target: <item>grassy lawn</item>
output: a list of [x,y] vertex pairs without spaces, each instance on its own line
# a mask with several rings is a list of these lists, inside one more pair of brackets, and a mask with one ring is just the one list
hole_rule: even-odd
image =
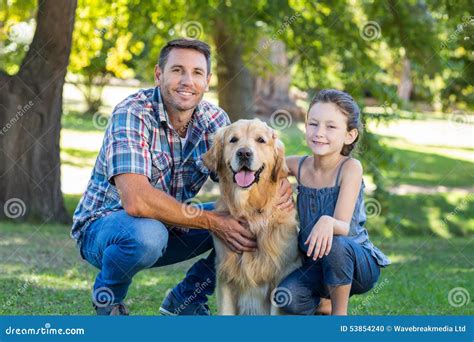
[[[80,259],[79,253],[69,235],[69,226],[46,224],[41,226],[3,222],[0,234],[0,261],[0,314],[24,315],[31,314],[37,315],[41,314],[88,315],[93,314],[90,299],[90,292],[97,270]],[[351,299],[351,313],[363,315],[406,315],[410,314],[431,315],[474,315],[474,306],[468,304],[458,308],[450,305],[448,301],[448,292],[455,287],[463,287],[473,294],[474,272],[472,261],[474,257],[473,240],[464,238],[441,239],[428,235],[424,237],[399,237],[392,239],[375,239],[376,244],[392,259],[393,264],[384,270],[377,286],[374,290],[363,296],[356,296]],[[160,304],[167,291],[180,281],[192,261],[175,265],[141,272],[135,277],[130,289],[127,301],[133,314],[138,315],[156,315]],[[215,297],[210,302],[212,309],[215,313]]]
[[381,137],[380,141],[384,144],[387,151],[393,153],[401,167],[388,170],[386,177],[398,183],[425,186],[464,187],[472,187],[474,183],[474,164],[473,160],[474,148],[468,148],[440,146],[422,146],[410,144],[400,139]]

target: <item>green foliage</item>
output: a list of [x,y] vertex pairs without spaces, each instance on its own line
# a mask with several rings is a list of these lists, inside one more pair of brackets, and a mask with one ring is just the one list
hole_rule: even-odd
[[35,10],[36,0],[0,0],[0,70],[4,70],[8,74],[12,75],[18,72],[22,60],[26,54],[34,34],[35,26]]
[[[79,0],[69,69],[75,76],[70,80],[83,85],[83,92],[91,107],[97,107],[102,86],[112,77],[125,78],[135,77],[148,82],[153,82],[153,69],[161,47],[167,40],[182,36],[191,36],[213,43],[217,34],[224,28],[234,41],[243,45],[244,59],[254,72],[292,72],[294,86],[311,93],[320,88],[333,87],[347,90],[359,100],[370,94],[381,103],[401,104],[396,95],[402,60],[407,57],[412,65],[412,79],[414,83],[414,98],[443,104],[446,108],[455,104],[461,108],[469,108],[473,102],[473,62],[472,18],[468,11],[470,2],[466,0],[456,2],[411,0],[402,2],[393,0],[377,1],[363,0],[352,2],[346,0],[330,1],[287,0],[283,1],[221,1],[215,0],[183,1],[156,1],[124,0],[109,2],[94,0]],[[0,67],[11,74],[17,71],[28,45],[29,32],[34,31],[35,1],[12,1],[2,0],[0,10]],[[276,40],[285,41],[292,70],[274,70],[268,60],[269,46]],[[366,23],[374,21],[380,28],[379,35],[364,30]],[[215,65],[220,64],[219,56],[214,56]]]
[[97,112],[100,106],[103,87],[108,83],[111,77],[126,79],[134,77],[136,72],[130,66],[132,59],[140,54],[145,44],[133,35],[129,28],[132,24],[130,20],[130,13],[127,8],[128,0],[109,2],[94,0],[80,0],[76,12],[76,20],[73,35],[73,44],[69,67],[69,71],[75,75],[71,78],[84,95],[88,108],[88,112]]
[[463,110],[473,110],[474,106],[474,52],[474,16],[469,11],[472,6],[472,2],[467,0],[452,2],[436,2],[440,14],[442,18],[441,24],[440,35],[441,42],[439,52],[443,59],[443,66],[438,72],[438,78],[440,81],[440,87],[439,98],[445,109],[456,106]]

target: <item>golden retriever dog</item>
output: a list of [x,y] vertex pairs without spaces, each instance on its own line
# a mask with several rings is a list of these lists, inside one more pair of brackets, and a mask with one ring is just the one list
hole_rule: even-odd
[[[279,200],[278,191],[281,179],[287,177],[289,172],[285,160],[283,143],[277,138],[275,131],[259,119],[253,120],[240,120],[217,131],[211,148],[204,156],[204,164],[218,175],[221,197],[216,204],[216,210],[230,213],[234,218],[248,222],[248,228],[257,238],[258,249],[254,252],[235,253],[217,237],[213,236],[216,255],[218,314],[223,315],[276,315],[281,313],[277,305],[272,305],[272,297],[275,289],[281,280],[301,264],[297,247],[297,231],[296,210],[278,210],[275,203]],[[281,296],[291,296],[291,294],[281,294]]]

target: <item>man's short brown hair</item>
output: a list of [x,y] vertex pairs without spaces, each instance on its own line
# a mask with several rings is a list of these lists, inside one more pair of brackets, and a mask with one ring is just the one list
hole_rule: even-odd
[[170,52],[173,48],[192,49],[201,52],[205,56],[207,63],[207,73],[209,76],[211,69],[211,53],[209,45],[202,41],[196,39],[186,38],[180,38],[169,41],[162,49],[161,48],[158,64],[161,70],[164,70]]

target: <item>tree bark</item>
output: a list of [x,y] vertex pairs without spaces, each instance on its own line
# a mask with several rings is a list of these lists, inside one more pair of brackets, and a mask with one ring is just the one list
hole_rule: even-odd
[[245,65],[242,59],[243,48],[241,44],[235,41],[228,29],[223,18],[216,19],[216,26],[214,34],[214,40],[217,51],[218,60],[217,65],[217,71],[218,83],[217,87],[219,106],[225,110],[233,122],[239,119],[254,117],[253,96],[253,79],[249,70]]
[[[265,116],[269,116],[280,111],[287,111],[293,118],[298,119],[304,118],[304,113],[303,109],[297,106],[295,101],[290,95],[291,75],[290,71],[291,65],[289,65],[285,44],[281,41],[275,40],[268,47],[268,59],[272,65],[272,71],[256,78],[255,95],[255,109],[257,115]],[[260,43],[262,48],[263,42]]]
[[413,83],[411,79],[411,64],[409,59],[405,57],[403,60],[403,64],[401,73],[400,82],[398,86],[397,92],[399,97],[406,102],[409,102],[411,96],[413,85]]
[[11,77],[4,73],[0,73],[0,218],[35,218],[44,221],[69,222],[70,218],[66,212],[61,191],[60,176],[60,149],[59,145],[62,108],[62,93],[71,47],[75,12],[77,0],[56,1],[52,0],[40,0],[38,5],[37,26],[33,40],[17,74]]

